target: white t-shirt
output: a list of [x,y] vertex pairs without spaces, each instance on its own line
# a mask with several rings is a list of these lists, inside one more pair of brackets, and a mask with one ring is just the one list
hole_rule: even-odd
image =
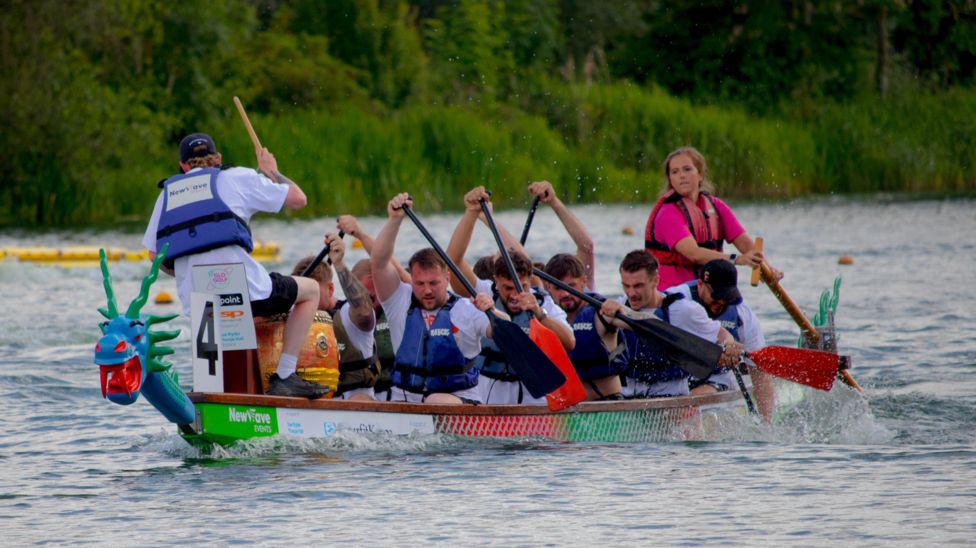
[[[450,318],[452,326],[456,328],[454,335],[459,348],[465,358],[472,359],[481,352],[481,338],[486,335],[489,324],[489,320],[486,314],[475,307],[469,299],[462,298],[450,309]],[[404,335],[407,313],[411,304],[412,288],[410,284],[401,282],[397,290],[382,305],[388,320],[392,345],[395,351],[399,348]]]
[[757,317],[748,305],[743,302],[737,306],[739,316],[743,324],[739,327],[738,332],[745,351],[750,352],[758,350],[766,346],[766,342]]
[[[287,197],[289,185],[276,184],[263,175],[250,168],[234,167],[220,172],[216,185],[219,196],[233,212],[247,222],[257,212],[279,212]],[[230,245],[201,253],[182,257],[175,260],[174,267],[178,293],[185,315],[190,316],[190,294],[192,290],[192,267],[198,265],[233,263],[244,263],[250,300],[254,301],[269,298],[272,288],[269,273],[241,247],[236,245]],[[152,252],[156,252],[158,226],[163,202],[163,192],[158,197],[142,242],[145,248]],[[200,170],[194,167],[189,173]]]
[[684,298],[674,301],[668,309],[671,324],[682,329],[712,342],[717,342],[721,323],[710,318],[706,309],[691,297],[690,289],[687,285],[681,284],[664,290],[666,294],[677,293],[683,294]]
[[[567,320],[567,315],[565,311],[555,303],[553,299],[548,294],[544,294],[540,308],[545,312],[547,316],[571,329]],[[492,280],[478,279],[475,288],[478,293],[485,293],[492,296]],[[508,313],[505,309],[501,311]]]
[[350,343],[365,357],[372,356],[374,351],[374,330],[363,331],[351,320],[350,315],[351,305],[347,301],[340,309],[338,313],[343,326]]

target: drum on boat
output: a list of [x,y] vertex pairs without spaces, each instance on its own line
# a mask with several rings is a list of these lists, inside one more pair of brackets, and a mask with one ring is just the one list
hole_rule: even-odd
[[[329,386],[335,389],[338,383],[339,369],[338,347],[334,332],[332,319],[327,312],[317,311],[298,358],[297,371],[300,376],[309,381]],[[262,387],[262,391],[266,391],[270,377],[275,371],[282,352],[283,334],[288,314],[281,314],[266,318],[255,318],[255,322]],[[331,398],[334,392],[330,392],[324,398]]]

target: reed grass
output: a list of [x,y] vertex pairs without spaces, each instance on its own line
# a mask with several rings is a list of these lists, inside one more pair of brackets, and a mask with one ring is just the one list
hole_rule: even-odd
[[[433,105],[415,104],[387,113],[339,104],[320,111],[293,110],[274,115],[250,114],[260,139],[276,156],[281,170],[302,185],[311,205],[296,216],[378,213],[396,192],[411,192],[419,210],[458,210],[462,194],[473,186],[484,185],[494,192],[493,201],[504,208],[528,204],[525,188],[530,181],[549,179],[566,202],[651,202],[660,190],[663,178],[660,164],[670,150],[685,145],[695,146],[705,155],[720,196],[751,199],[786,198],[812,194],[889,192],[934,193],[972,192],[976,187],[976,129],[968,122],[976,118],[976,90],[958,89],[939,94],[911,93],[883,101],[868,97],[846,104],[823,103],[760,119],[736,107],[693,104],[660,91],[621,83],[586,86],[549,82],[519,104]],[[0,224],[27,226],[106,224],[147,218],[158,191],[155,182],[176,172],[176,144],[140,144],[125,165],[106,165],[81,172],[64,172],[50,159],[32,159],[38,166],[30,180],[0,189]],[[254,166],[253,149],[235,112],[228,108],[228,116],[209,129],[228,162]]]

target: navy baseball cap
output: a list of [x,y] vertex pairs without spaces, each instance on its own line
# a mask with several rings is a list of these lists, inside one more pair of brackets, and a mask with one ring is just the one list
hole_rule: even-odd
[[699,275],[699,279],[711,287],[713,299],[731,303],[741,299],[741,295],[737,287],[737,269],[730,261],[723,259],[717,259],[708,262],[702,268]]
[[180,162],[184,163],[192,158],[208,156],[217,152],[215,144],[213,140],[209,135],[202,133],[192,133],[183,138],[180,144]]

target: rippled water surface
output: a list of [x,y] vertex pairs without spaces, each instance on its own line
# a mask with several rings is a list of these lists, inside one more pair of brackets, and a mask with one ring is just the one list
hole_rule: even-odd
[[[0,320],[0,426],[0,515],[4,545],[107,542],[113,544],[207,543],[500,544],[508,545],[569,544],[904,545],[973,544],[976,533],[976,321],[976,242],[976,201],[829,201],[737,206],[735,210],[752,235],[764,235],[769,260],[788,275],[782,283],[805,311],[814,313],[821,291],[843,276],[837,322],[841,352],[852,355],[855,376],[867,390],[864,398],[839,385],[829,394],[814,394],[778,426],[730,425],[724,441],[657,444],[561,444],[535,440],[471,441],[444,436],[393,438],[345,433],[327,440],[267,439],[205,454],[189,447],[160,415],[144,401],[125,408],[101,400],[92,352],[105,299],[98,268],[59,268],[0,260],[0,292],[6,305]],[[586,206],[576,210],[598,242],[598,287],[606,293],[620,292],[615,265],[628,250],[640,247],[648,207]],[[282,245],[282,271],[303,255],[316,252],[332,219],[310,222],[256,221],[255,234]],[[101,245],[138,249],[141,233],[75,231],[68,233],[0,233],[0,245]],[[766,289],[743,287],[744,295],[762,320],[769,344],[794,344],[798,330]],[[540,208],[527,247],[540,258],[572,247],[553,214]],[[120,307],[135,296],[147,263],[112,264]],[[419,215],[445,245],[458,216],[425,214]],[[185,330],[175,345],[181,379],[189,379],[187,320],[172,322]],[[406,222],[396,254],[403,259],[422,244],[421,235]],[[478,229],[469,257],[492,251],[490,234]],[[497,216],[515,232],[520,231],[525,211],[505,211]],[[176,292],[172,278],[162,277],[152,290]],[[362,224],[375,234],[383,219],[365,217]],[[177,307],[149,304],[147,311],[166,314]],[[838,266],[839,255],[853,256],[853,266]]]

